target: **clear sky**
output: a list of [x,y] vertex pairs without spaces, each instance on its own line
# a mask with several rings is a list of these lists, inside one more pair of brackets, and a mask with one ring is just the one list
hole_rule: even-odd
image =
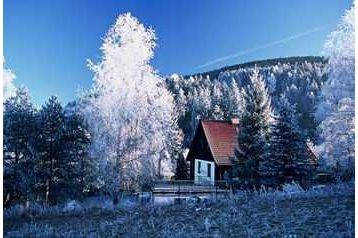
[[327,35],[339,21],[345,10],[352,4],[352,0],[272,0],[268,1],[256,0],[247,1],[241,0],[224,1],[210,0],[145,1],[99,0],[4,0],[4,54],[7,66],[13,70],[16,75],[15,84],[28,87],[36,104],[41,104],[51,95],[57,95],[64,104],[75,98],[76,89],[80,87],[88,89],[92,82],[92,75],[86,66],[86,59],[97,60],[100,56],[99,48],[101,44],[101,39],[119,14],[129,11],[145,25],[155,28],[159,43],[152,63],[162,76],[174,73],[186,74],[206,71],[220,67],[254,60],[290,56],[320,55]]

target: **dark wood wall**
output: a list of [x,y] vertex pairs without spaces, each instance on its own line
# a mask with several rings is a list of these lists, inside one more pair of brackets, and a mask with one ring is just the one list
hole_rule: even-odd
[[201,123],[199,123],[198,127],[195,134],[192,142],[190,146],[189,152],[187,157],[187,161],[190,161],[190,179],[194,181],[194,162],[195,158],[197,159],[209,161],[214,161],[210,148],[205,136],[203,128]]
[[221,166],[216,166],[215,171],[215,180],[224,180],[224,175],[225,171],[229,171],[232,167],[231,165],[219,165]]

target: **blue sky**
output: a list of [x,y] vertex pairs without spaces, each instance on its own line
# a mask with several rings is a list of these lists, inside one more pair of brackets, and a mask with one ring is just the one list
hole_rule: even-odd
[[352,0],[276,0],[268,1],[256,0],[250,1],[238,0],[226,1],[209,0],[191,1],[193,0],[166,1],[78,0],[4,0],[4,54],[7,66],[13,70],[17,77],[14,84],[28,87],[35,102],[40,105],[51,95],[58,95],[62,103],[66,103],[75,98],[76,89],[80,87],[88,89],[92,82],[92,75],[86,66],[86,59],[98,60],[100,56],[99,48],[101,44],[101,39],[119,14],[130,11],[146,26],[152,26],[157,32],[158,44],[152,64],[162,76],[174,73],[185,74],[206,71],[224,66],[255,60],[288,56],[320,55],[327,35],[339,21],[345,10],[349,8]]

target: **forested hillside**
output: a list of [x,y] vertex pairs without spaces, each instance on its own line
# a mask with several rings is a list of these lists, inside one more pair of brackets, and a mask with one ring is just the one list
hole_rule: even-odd
[[175,74],[165,79],[169,89],[174,95],[176,105],[179,115],[179,125],[184,134],[184,147],[188,146],[195,131],[199,119],[228,119],[234,115],[239,116],[242,110],[242,104],[240,104],[240,99],[241,89],[245,87],[250,82],[249,78],[256,66],[265,81],[270,93],[272,102],[275,109],[279,95],[285,94],[291,104],[296,104],[296,111],[300,127],[311,141],[315,141],[317,137],[317,123],[314,118],[321,88],[327,77],[324,68],[327,62],[324,58],[308,56],[309,57],[299,57],[281,58],[250,62],[227,67],[205,73],[184,76]]

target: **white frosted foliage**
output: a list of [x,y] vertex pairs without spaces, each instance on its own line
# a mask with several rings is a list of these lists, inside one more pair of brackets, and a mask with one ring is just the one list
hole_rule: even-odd
[[176,116],[174,112],[173,98],[164,86],[163,81],[152,68],[149,63],[154,54],[153,50],[156,46],[154,30],[145,27],[134,17],[129,12],[119,16],[104,38],[101,50],[103,55],[99,63],[88,63],[94,74],[94,80],[93,87],[88,98],[88,105],[85,109],[88,121],[94,136],[93,152],[101,159],[103,175],[103,186],[108,187],[109,191],[123,186],[130,187],[150,181],[172,171],[172,165],[170,155],[171,146],[174,144],[173,139],[178,132],[176,128]]
[[325,46],[325,52],[329,58],[326,70],[328,74],[328,79],[322,90],[321,102],[318,107],[316,117],[320,122],[321,136],[323,142],[320,144],[319,149],[322,160],[322,164],[329,167],[334,166],[338,164],[346,169],[354,170],[354,110],[355,98],[354,94],[355,76],[355,25],[354,16],[355,6],[353,5],[345,14],[336,28],[329,36]]

